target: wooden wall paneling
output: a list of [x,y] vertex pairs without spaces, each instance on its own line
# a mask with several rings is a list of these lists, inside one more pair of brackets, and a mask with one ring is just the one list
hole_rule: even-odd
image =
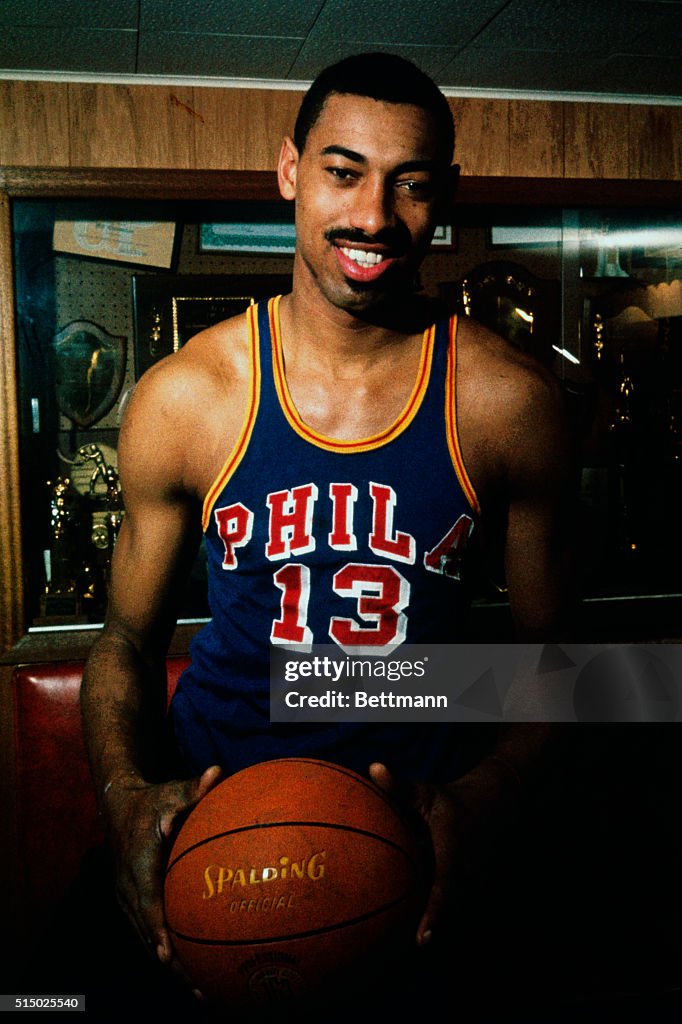
[[289,90],[243,89],[225,89],[196,87],[194,91],[194,106],[198,116],[195,126],[195,166],[200,169],[274,170],[277,164],[282,138],[293,133],[294,124],[303,93]]
[[608,178],[623,179],[628,177],[629,165],[629,129],[630,107],[625,104],[577,103],[564,103],[564,173],[567,178]]
[[69,83],[71,166],[79,167],[193,168],[194,156],[194,133],[197,117],[193,107],[193,92],[192,88]]
[[69,166],[69,130],[67,85],[61,83],[10,81],[0,81],[0,164],[27,166]]
[[682,175],[682,112],[680,107],[665,106],[661,107],[630,105],[629,177],[640,179],[659,179],[678,180]]
[[561,102],[512,100],[510,104],[510,175],[526,177],[564,177],[564,106]]
[[460,166],[462,174],[481,176],[506,176],[510,174],[509,153],[509,102],[501,100],[451,98],[449,102],[453,113],[456,133],[455,160]]
[[17,402],[17,382],[11,222],[11,204],[7,194],[0,194],[0,326],[0,521],[0,651],[8,649],[19,637],[23,629],[23,591],[19,475],[19,436]]

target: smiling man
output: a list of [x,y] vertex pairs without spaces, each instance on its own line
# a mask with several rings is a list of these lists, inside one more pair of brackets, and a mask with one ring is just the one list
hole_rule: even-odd
[[[503,729],[491,753],[466,771],[454,726],[339,723],[302,728],[269,722],[269,644],[337,643],[344,651],[392,651],[400,642],[454,642],[462,635],[466,603],[461,564],[472,533],[503,549],[511,607],[521,638],[556,640],[564,609],[562,514],[568,479],[565,432],[555,382],[541,368],[478,324],[444,317],[418,289],[417,274],[435,228],[452,198],[454,123],[446,100],[430,79],[402,58],[372,53],[348,59],[323,72],[304,99],[293,138],[283,140],[278,172],[282,196],[295,202],[297,239],[292,292],[202,333],[143,377],[127,413],[118,451],[127,513],[116,547],[107,624],[90,657],[83,688],[84,720],[93,773],[109,832],[120,901],[144,943],[166,964],[174,963],[160,895],[163,867],[173,823],[223,775],[262,760],[291,755],[316,756],[348,765],[401,792],[421,813],[431,832],[436,862],[432,893],[415,938],[424,946],[441,925],[443,910],[461,869],[517,806],[524,786],[545,755],[545,727]],[[193,642],[191,666],[180,682],[170,710],[174,750],[182,769],[160,760],[164,699],[164,659],[174,624],[174,598],[203,527],[208,553],[212,620]]]

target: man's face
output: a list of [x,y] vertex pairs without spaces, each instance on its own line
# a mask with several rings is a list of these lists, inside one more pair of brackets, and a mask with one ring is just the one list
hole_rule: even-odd
[[331,94],[309,134],[302,155],[291,149],[288,184],[282,193],[296,200],[297,272],[317,288],[332,305],[356,315],[376,308],[389,301],[402,300],[412,291],[417,270],[429,246],[447,180],[447,169],[439,155],[432,116],[421,108],[406,104],[392,104],[347,94]]

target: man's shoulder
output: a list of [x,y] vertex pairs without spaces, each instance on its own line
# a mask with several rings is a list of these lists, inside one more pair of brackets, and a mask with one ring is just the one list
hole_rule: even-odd
[[534,358],[515,348],[494,332],[468,319],[462,318],[458,331],[457,415],[460,434],[472,470],[477,471],[482,491],[487,483],[503,477],[509,479],[519,466],[525,471],[531,466],[537,466],[540,473],[549,474],[555,461],[564,459],[568,444],[564,398],[557,378]]
[[485,406],[501,405],[499,411],[502,416],[515,415],[529,406],[546,408],[561,401],[561,390],[556,376],[533,357],[512,345],[494,331],[468,317],[461,317],[458,324],[457,340],[459,381],[482,397],[486,396]]
[[138,383],[137,390],[143,392],[151,403],[166,399],[173,402],[178,413],[186,404],[195,418],[199,411],[198,402],[215,400],[222,401],[231,398],[250,373],[250,358],[245,316],[242,314],[208,328],[194,336],[176,352],[162,359],[145,373]]
[[[210,328],[193,338],[176,353],[155,364],[138,381],[124,419],[119,446],[124,464],[145,474],[150,475],[149,462],[153,463],[155,477],[171,482],[177,488],[203,497],[239,433],[245,412],[250,366],[248,341],[241,338],[246,329],[238,317]],[[154,438],[163,438],[163,445],[153,442]]]
[[246,314],[243,313],[220,322],[193,336],[175,355],[175,362],[169,360],[169,368],[180,374],[190,374],[201,375],[208,379],[217,378],[223,385],[250,371],[250,350],[249,335]]

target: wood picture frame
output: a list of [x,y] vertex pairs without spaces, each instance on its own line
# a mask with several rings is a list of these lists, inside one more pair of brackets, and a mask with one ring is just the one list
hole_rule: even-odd
[[133,306],[135,361],[135,375],[138,379],[148,368],[166,356],[178,351],[192,336],[220,321],[243,312],[248,306],[262,299],[291,290],[291,275],[160,275],[140,274],[133,276]]

